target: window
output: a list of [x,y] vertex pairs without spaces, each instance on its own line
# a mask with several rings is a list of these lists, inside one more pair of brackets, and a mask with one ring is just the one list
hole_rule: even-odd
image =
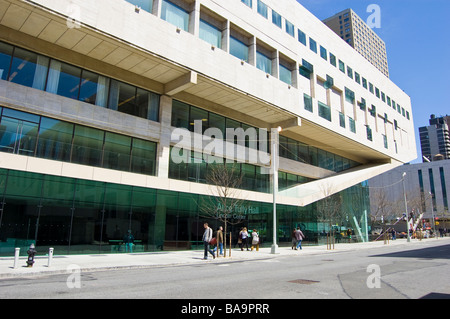
[[5,80],[8,78],[9,70],[11,62],[13,50],[13,47],[5,43],[0,42],[0,78],[1,80]]
[[369,90],[373,95],[374,93],[374,88],[373,84],[369,82]]
[[120,112],[154,121],[159,121],[159,95],[147,91],[112,79],[110,89],[110,96],[108,106],[109,108]]
[[199,35],[200,39],[201,39],[218,48],[221,48],[222,36],[222,32],[216,27],[203,20],[200,20],[200,26]]
[[103,107],[107,107],[107,100],[108,96],[110,79],[91,72],[83,69],[82,74],[80,88],[79,100],[88,103],[96,105]]
[[313,65],[306,61],[307,60],[302,59],[302,64],[299,68],[299,74],[308,79],[312,79],[311,78],[312,73],[313,75],[314,69]]
[[132,150],[131,155],[131,172],[150,175],[155,175],[156,169],[156,143],[139,139],[133,138]]
[[305,110],[312,112],[313,112],[313,106],[312,99],[309,95],[305,94],[304,95],[304,106]]
[[272,20],[273,24],[274,24],[280,28],[282,28],[282,19],[281,15],[276,12],[277,11],[272,10]]
[[279,66],[280,80],[290,85],[292,85],[292,71],[287,67],[281,64]]
[[352,80],[353,78],[353,71],[351,67],[347,66],[347,72],[348,78],[349,76]]
[[252,8],[252,0],[241,0],[241,2],[245,4],[249,7]]
[[316,53],[317,53],[317,44],[315,40],[311,38],[309,39],[310,49],[310,50]]
[[331,122],[331,108],[327,105],[319,101],[318,104],[319,109],[318,107],[319,116]]
[[293,24],[287,20],[286,21],[286,32],[293,37],[295,37],[295,28]]
[[336,57],[334,54],[330,53],[330,64],[334,66],[335,67],[337,66]]
[[339,61],[339,70],[344,73],[345,73],[345,66],[344,61],[343,63],[340,59]]
[[47,84],[47,92],[57,94],[66,97],[74,99],[78,99],[79,95],[80,82],[81,76],[81,69],[62,62],[56,60],[52,60],[50,65],[50,69]]
[[367,83],[367,81],[363,76],[362,80],[362,84],[365,89],[367,89],[368,88]]
[[256,64],[257,68],[267,73],[268,74],[272,74],[272,61],[270,58],[258,51],[256,53]]
[[257,10],[259,14],[263,16],[263,17],[267,19],[268,17],[268,8],[266,4],[260,0],[258,0],[258,6]]
[[102,167],[109,169],[121,170],[122,171],[129,171],[130,169],[131,142],[131,137],[126,136],[117,134],[116,133],[106,132],[105,137],[103,159]]
[[126,0],[126,1],[135,5],[146,11],[151,13],[153,9],[153,0]]
[[248,62],[249,53],[248,50],[248,46],[239,40],[231,36],[230,37],[230,54],[231,54],[236,57],[243,61]]
[[324,88],[327,89],[331,89],[334,84],[334,80],[331,76],[327,75],[326,78],[327,78],[325,82],[324,83]]
[[[128,85],[119,82],[92,72],[43,56],[15,47],[10,74],[8,80],[18,84],[28,86],[72,99],[77,99],[83,102],[120,111],[154,121],[159,121],[159,95]],[[0,69],[2,66],[2,59],[5,60],[5,54],[2,54],[2,50],[5,51],[0,41]]]
[[361,84],[360,75],[358,72],[355,72],[355,81],[359,84]]
[[167,0],[162,0],[161,17],[164,20],[176,26],[185,31],[188,31],[189,25],[189,13],[180,7]]
[[306,34],[302,31],[299,29],[298,30],[298,41],[304,45],[306,46]]
[[45,81],[46,79],[49,61],[49,58],[19,48],[15,48],[14,52],[14,56],[12,60],[10,73],[8,81],[29,87],[32,87],[36,89],[43,90],[45,86]]
[[323,59],[327,61],[328,57],[328,55],[327,51],[324,47],[320,46],[320,54]]
[[37,157],[54,160],[68,162],[70,161],[71,149],[74,126],[74,124],[43,117],[41,121],[37,151]]
[[347,88],[345,88],[345,97],[346,101],[347,101],[353,104],[355,100],[355,95],[353,91]]
[[72,162],[74,163],[92,166],[99,167],[101,166],[103,143],[104,136],[105,132],[95,129],[78,125],[76,125],[74,135],[73,141]]
[[351,132],[356,133],[356,129],[355,120],[353,118],[349,117],[349,127]]
[[372,129],[368,126],[366,126],[367,139],[371,141],[373,141],[372,133]]
[[339,116],[340,126],[343,128],[347,127],[346,126],[345,119],[345,115],[343,113],[339,112]]

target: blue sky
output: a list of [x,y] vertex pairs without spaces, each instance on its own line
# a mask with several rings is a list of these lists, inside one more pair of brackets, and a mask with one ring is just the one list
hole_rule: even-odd
[[352,8],[365,22],[372,13],[367,11],[369,4],[378,4],[381,9],[381,28],[373,30],[386,42],[390,75],[391,80],[411,97],[418,153],[418,159],[414,162],[421,162],[421,154],[418,127],[430,125],[428,121],[431,114],[442,115],[450,114],[450,100],[448,96],[450,89],[450,0],[296,0],[321,20],[331,16],[347,8]]

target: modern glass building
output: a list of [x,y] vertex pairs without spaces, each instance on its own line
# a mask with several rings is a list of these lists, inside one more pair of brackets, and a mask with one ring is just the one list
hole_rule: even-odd
[[[243,178],[232,194],[240,202],[229,207],[229,230],[235,239],[240,227],[259,230],[264,245],[271,245],[274,225],[277,229],[277,244],[290,245],[292,228],[301,226],[310,244],[324,244],[324,234],[333,227],[353,228],[357,240],[368,240],[370,206],[365,180],[417,158],[410,97],[294,0],[277,1],[155,0],[44,1],[4,0],[0,13],[0,255],[13,255],[15,247],[25,247],[34,242],[42,253],[54,246],[56,254],[124,253],[123,238],[130,230],[135,238],[134,252],[200,248],[204,221],[217,228],[223,222],[204,212],[204,200],[217,199],[217,191],[208,178],[217,163],[227,163]],[[273,219],[273,188],[277,194],[276,224]],[[276,164],[276,174],[269,171]]]

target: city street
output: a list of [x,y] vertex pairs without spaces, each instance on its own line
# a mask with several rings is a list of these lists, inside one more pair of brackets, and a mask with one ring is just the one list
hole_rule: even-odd
[[450,246],[448,240],[429,239],[418,244],[408,244],[380,246],[375,248],[344,251],[327,254],[303,254],[308,247],[294,255],[279,255],[274,257],[266,255],[247,260],[212,260],[202,263],[162,266],[134,269],[82,272],[78,281],[65,274],[45,275],[23,278],[0,279],[0,299],[17,298],[60,298],[75,299],[80,298],[95,299],[99,298],[142,299],[228,299],[232,300],[243,299],[401,299],[436,298],[450,298]]

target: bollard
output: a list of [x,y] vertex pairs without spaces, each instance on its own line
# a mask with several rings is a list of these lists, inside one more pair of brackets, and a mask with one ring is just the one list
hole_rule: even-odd
[[15,248],[15,252],[14,265],[14,269],[17,269],[18,268],[19,258],[20,252],[20,248]]
[[48,267],[51,267],[53,257],[54,249],[55,248],[49,248],[48,261]]

